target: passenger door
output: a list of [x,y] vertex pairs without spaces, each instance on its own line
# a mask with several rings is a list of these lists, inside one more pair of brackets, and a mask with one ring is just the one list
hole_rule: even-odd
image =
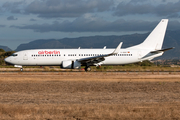
[[28,52],[24,53],[23,58],[23,60],[28,60],[28,53],[26,53]]

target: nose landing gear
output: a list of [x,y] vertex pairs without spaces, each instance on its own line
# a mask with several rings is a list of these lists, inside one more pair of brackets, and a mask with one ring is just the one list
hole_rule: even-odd
[[20,71],[23,72],[23,67],[20,65],[14,65],[14,67],[20,68]]
[[23,72],[23,68],[20,68],[20,71]]

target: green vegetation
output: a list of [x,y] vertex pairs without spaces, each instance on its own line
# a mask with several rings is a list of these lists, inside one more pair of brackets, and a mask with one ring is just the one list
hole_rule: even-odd
[[4,60],[5,58],[13,54],[15,51],[10,51],[6,52],[2,49],[0,49],[0,64],[1,66],[5,66],[6,64]]
[[6,52],[2,49],[0,49],[0,52]]
[[144,62],[140,62],[131,64],[124,65],[112,66],[104,66],[98,67],[96,68],[95,66],[91,67],[92,69],[92,71],[103,71],[101,72],[105,71],[103,72],[108,71],[115,71],[130,72],[163,72],[168,71],[175,72],[180,71],[180,67],[172,67],[165,65],[167,66],[161,65],[157,65],[149,61],[142,61]]
[[142,61],[144,62],[140,62],[131,64],[124,65],[112,66],[103,66],[95,68],[94,67],[91,69],[98,71],[149,71],[149,70],[157,68],[157,66],[153,63],[149,61]]

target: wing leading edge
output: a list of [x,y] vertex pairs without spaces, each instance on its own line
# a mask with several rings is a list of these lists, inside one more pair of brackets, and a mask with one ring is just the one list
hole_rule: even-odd
[[81,64],[87,64],[91,65],[96,64],[105,60],[105,57],[111,56],[119,53],[120,50],[123,43],[122,41],[113,52],[109,54],[102,55],[91,57],[79,59],[77,61],[81,62]]

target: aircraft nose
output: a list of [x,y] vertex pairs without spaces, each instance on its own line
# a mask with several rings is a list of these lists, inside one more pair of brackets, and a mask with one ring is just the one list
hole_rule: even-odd
[[10,59],[9,57],[8,57],[3,60],[6,62],[4,63],[9,64],[11,60]]
[[8,58],[5,58],[4,61],[7,62],[8,62]]

